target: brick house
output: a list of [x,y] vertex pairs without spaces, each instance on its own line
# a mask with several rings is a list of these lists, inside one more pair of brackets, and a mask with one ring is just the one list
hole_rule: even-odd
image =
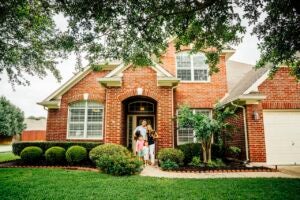
[[[131,65],[125,65],[121,63],[113,62],[106,65],[99,71],[94,71],[89,67],[78,73],[39,104],[48,108],[46,140],[51,141],[97,141],[107,143],[117,143],[129,147],[132,143],[132,132],[142,119],[147,119],[153,126],[160,136],[157,142],[158,148],[169,147],[175,147],[176,145],[194,141],[193,130],[189,129],[177,128],[177,123],[173,120],[179,106],[186,103],[196,112],[202,112],[210,116],[216,102],[221,100],[225,105],[234,104],[239,104],[246,107],[247,121],[242,117],[243,111],[240,120],[235,118],[235,123],[239,123],[243,130],[247,126],[247,133],[240,131],[236,133],[236,145],[241,147],[244,151],[245,156],[253,162],[265,162],[266,160],[263,120],[263,108],[298,109],[300,98],[299,94],[300,86],[292,77],[288,76],[286,69],[281,70],[273,80],[262,81],[260,85],[250,81],[261,93],[257,94],[257,99],[249,95],[249,101],[254,104],[248,104],[248,99],[235,98],[236,90],[233,84],[239,84],[236,77],[240,79],[247,72],[253,72],[249,66],[234,70],[227,75],[230,70],[226,66],[226,62],[234,52],[234,50],[225,50],[220,57],[219,64],[220,71],[212,76],[208,74],[208,67],[205,63],[205,56],[201,53],[190,55],[187,47],[177,53],[172,42],[170,42],[166,51],[160,58],[161,62],[148,67],[137,68]],[[284,102],[273,100],[277,95],[274,87],[278,80],[284,84],[291,83],[295,86],[284,97]],[[251,115],[255,111],[260,116],[258,120],[253,120]],[[234,78],[229,78],[230,74],[234,74]],[[272,88],[271,96],[267,95]],[[245,138],[250,140],[245,143]]]

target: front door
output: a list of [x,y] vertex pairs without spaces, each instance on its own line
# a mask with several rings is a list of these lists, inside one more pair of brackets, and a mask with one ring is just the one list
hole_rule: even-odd
[[127,136],[128,140],[127,141],[127,147],[130,149],[134,150],[134,148],[135,142],[133,138],[134,136],[134,131],[136,127],[142,124],[142,120],[146,119],[147,123],[150,123],[153,129],[155,129],[155,115],[128,115],[127,120]]

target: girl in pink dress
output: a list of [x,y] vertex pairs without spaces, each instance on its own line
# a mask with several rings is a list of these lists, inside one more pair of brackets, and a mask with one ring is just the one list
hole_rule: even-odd
[[139,160],[142,160],[143,156],[144,139],[142,136],[139,136],[139,137],[136,143],[136,150]]

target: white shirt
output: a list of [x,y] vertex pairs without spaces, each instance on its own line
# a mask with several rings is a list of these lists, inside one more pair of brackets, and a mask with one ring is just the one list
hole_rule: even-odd
[[138,129],[140,131],[141,135],[145,141],[146,139],[147,141],[147,130],[145,126],[144,128],[141,124],[140,126],[137,126],[134,132],[135,133]]

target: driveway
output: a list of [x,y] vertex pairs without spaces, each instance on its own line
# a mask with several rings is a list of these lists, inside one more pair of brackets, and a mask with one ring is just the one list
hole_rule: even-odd
[[0,145],[0,152],[11,152],[12,150],[12,145]]
[[297,165],[293,166],[278,166],[278,170],[283,173],[286,174],[299,177],[300,179],[300,165]]

